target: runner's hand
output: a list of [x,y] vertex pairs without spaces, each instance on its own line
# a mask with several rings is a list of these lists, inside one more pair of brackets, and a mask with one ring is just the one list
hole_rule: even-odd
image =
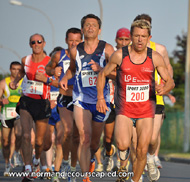
[[91,68],[94,72],[98,72],[102,69],[99,64],[95,62],[95,61],[91,59],[91,61],[87,64],[91,64]]
[[110,111],[109,110],[106,104],[105,99],[101,98],[103,99],[98,99],[97,102],[96,107],[97,111],[102,113],[106,114],[106,111]]
[[54,76],[59,77],[60,77],[62,71],[62,67],[59,66],[55,68],[55,72]]
[[35,79],[45,83],[47,82],[47,77],[44,73],[40,72],[36,72],[35,77]]
[[158,84],[156,81],[155,83],[155,87],[156,95],[160,95],[161,96],[165,94],[164,88],[164,84],[160,83],[162,84]]
[[68,81],[66,77],[64,76],[60,81],[59,83],[60,87],[61,88],[66,91],[68,88]]

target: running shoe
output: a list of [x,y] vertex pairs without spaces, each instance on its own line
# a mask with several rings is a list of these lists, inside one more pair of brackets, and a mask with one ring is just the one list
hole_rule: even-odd
[[51,180],[51,182],[60,182],[60,181],[58,177],[59,176],[54,176]]
[[155,166],[156,164],[157,168],[161,169],[162,167],[161,161],[160,160],[157,155],[156,157],[155,155],[154,159],[155,161]]
[[151,181],[157,181],[159,179],[160,175],[160,171],[159,170],[156,166],[154,160],[154,158],[147,158],[147,162],[148,174],[147,176],[149,180],[149,181],[153,182]]
[[90,164],[89,172],[92,172],[90,173],[94,172],[95,168],[95,159],[93,159],[95,158],[91,159]]
[[33,178],[37,178],[38,177],[37,174],[38,173],[40,172],[40,163],[36,164],[34,164],[34,156],[32,161],[33,161],[32,171],[35,172],[32,174],[34,174]]
[[85,177],[84,179],[83,177],[83,182],[91,182],[89,177]]
[[126,168],[124,167],[120,167],[117,172],[118,177],[117,182],[123,182],[129,179],[128,172]]
[[12,168],[13,168],[11,164],[9,163],[4,165],[6,166],[5,167],[4,176],[8,177],[10,172],[11,172]]
[[70,173],[70,166],[68,162],[63,162],[61,168],[62,177],[63,179],[67,179],[67,175],[69,171]]
[[41,175],[41,179],[51,179],[51,175],[52,171],[51,169],[47,167],[46,169],[42,169],[43,175],[42,177]]
[[138,182],[143,182],[144,177],[143,176],[142,174]]
[[116,151],[116,149],[114,145],[112,143],[111,148],[112,146],[112,152],[113,150],[112,155],[108,156],[108,155],[105,156],[104,163],[104,170],[108,172],[112,171],[112,170],[114,166],[114,164],[113,157]]
[[97,172],[102,172],[103,170],[103,164],[99,163],[101,164],[97,164],[97,168],[94,170]]
[[26,175],[22,180],[22,182],[27,182],[34,181],[33,176],[32,178],[31,173],[29,169],[28,169],[24,171]]
[[147,162],[144,169],[144,171],[148,172],[146,171],[148,171]]
[[112,171],[114,164],[113,158],[110,156],[106,156],[104,160],[104,171],[110,172],[111,171]]
[[14,163],[14,167],[21,166],[22,166],[22,162],[20,161],[20,157],[18,156],[20,156],[18,152],[15,151],[13,157]]

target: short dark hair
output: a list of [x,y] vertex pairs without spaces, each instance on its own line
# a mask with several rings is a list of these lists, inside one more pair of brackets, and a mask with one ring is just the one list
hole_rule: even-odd
[[55,47],[50,53],[49,56],[51,57],[54,52],[61,51],[63,48],[60,46]]
[[68,34],[71,33],[75,34],[79,33],[81,35],[81,39],[82,39],[82,35],[83,37],[81,30],[78,28],[73,27],[69,29],[68,29],[66,33],[66,39],[68,39]]
[[134,21],[139,20],[145,20],[151,23],[150,24],[152,23],[152,18],[147,14],[140,14],[142,15],[137,15],[134,20]]
[[81,19],[81,27],[82,29],[87,18],[93,18],[97,20],[99,25],[100,30],[101,28],[101,23],[102,25],[101,19],[97,16],[93,14],[89,14],[85,16]]
[[12,63],[11,61],[10,68],[11,69],[13,65],[21,65],[21,63],[17,61],[13,61]]
[[30,43],[33,36],[37,35],[41,36],[41,37],[44,43],[45,41],[45,40],[44,36],[38,33],[34,33],[36,34],[31,35],[29,39],[29,43]]

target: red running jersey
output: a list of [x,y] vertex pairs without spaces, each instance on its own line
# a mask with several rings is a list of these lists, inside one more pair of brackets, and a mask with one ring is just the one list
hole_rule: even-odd
[[32,55],[30,55],[26,57],[24,69],[25,71],[27,80],[24,81],[24,95],[25,95],[31,98],[36,99],[48,99],[50,94],[50,86],[45,83],[39,81],[35,79],[35,76],[36,72],[40,72],[44,73],[48,78],[48,75],[46,74],[45,67],[49,61],[50,57],[48,56],[47,56],[40,62],[36,63],[32,61]]
[[118,115],[119,114],[124,115],[130,118],[154,118],[155,110],[155,103],[156,99],[155,92],[155,78],[154,80],[155,72],[154,74],[155,70],[152,60],[152,49],[148,48],[147,49],[147,56],[144,62],[140,64],[134,64],[130,59],[129,53],[128,50],[128,46],[126,46],[122,48],[123,59],[121,64],[117,71],[116,85],[117,85],[115,89],[115,96],[116,114]]

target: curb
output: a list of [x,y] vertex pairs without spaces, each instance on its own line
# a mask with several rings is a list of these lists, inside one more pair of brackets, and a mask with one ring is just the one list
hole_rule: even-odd
[[159,156],[159,157],[161,161],[172,162],[181,163],[190,164],[190,159],[181,158],[177,158],[165,156],[160,155],[162,156]]

